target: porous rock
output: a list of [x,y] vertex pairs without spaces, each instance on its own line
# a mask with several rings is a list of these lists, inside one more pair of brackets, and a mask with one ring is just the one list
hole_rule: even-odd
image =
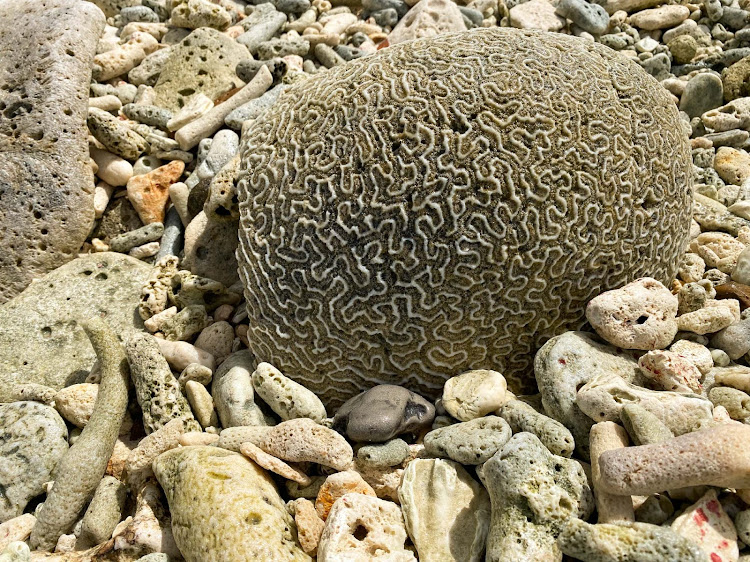
[[353,459],[353,452],[351,447],[340,434],[307,418],[299,418],[283,422],[269,429],[260,439],[260,447],[267,452],[282,459],[294,462],[313,462],[334,468],[338,470],[346,470],[350,465]]
[[[536,31],[495,28],[419,39],[392,46],[292,85],[264,115],[251,123],[242,137],[238,192],[240,201],[239,260],[250,323],[248,339],[253,352],[314,391],[326,404],[336,405],[375,383],[401,384],[434,398],[447,377],[474,368],[492,368],[504,374],[514,392],[532,389],[529,364],[543,340],[584,323],[584,304],[600,292],[649,275],[667,283],[677,270],[689,229],[691,198],[691,158],[674,103],[668,93],[637,67],[608,48],[582,39]],[[531,53],[544,74],[530,81],[525,61]],[[588,126],[573,126],[559,115],[584,114]],[[601,138],[623,139],[604,150],[590,150]],[[637,117],[644,107],[656,117],[647,124]],[[608,229],[592,228],[590,216]]]
[[282,562],[304,562],[310,560],[298,544],[294,524],[271,478],[253,462],[236,453],[209,446],[190,446],[166,451],[153,462],[153,469],[166,495],[172,519],[172,528],[177,546],[188,562],[236,562],[248,560],[272,560]]
[[86,121],[91,65],[99,37],[105,25],[103,14],[93,4],[71,0],[10,0],[0,3],[0,52],[7,54],[0,59],[0,108],[0,198],[2,202],[0,229],[4,250],[0,256],[0,302],[4,302],[21,292],[31,281],[72,259],[88,235],[94,220],[94,180],[89,162]]
[[419,2],[410,9],[392,30],[388,37],[389,44],[393,45],[414,39],[431,37],[443,33],[462,31],[467,29],[460,10],[452,0],[426,0]]
[[523,432],[514,435],[507,444],[482,466],[478,473],[490,495],[492,511],[487,544],[487,560],[561,560],[561,555],[556,540],[566,519],[574,517],[587,518],[593,510],[594,505],[593,496],[583,469],[577,461],[551,454],[534,434]]
[[422,560],[439,560],[449,562],[479,562],[484,551],[490,516],[490,503],[486,490],[458,463],[440,459],[416,459],[407,465],[399,491],[399,496],[407,530]]
[[138,305],[141,288],[149,276],[150,267],[143,262],[125,255],[106,252],[81,257],[48,274],[30,286],[22,293],[0,307],[0,363],[3,367],[0,377],[3,385],[18,382],[43,384],[58,389],[85,380],[95,361],[94,351],[79,324],[80,320],[94,313],[106,319],[110,327],[118,334],[143,327],[142,321],[134,311]]
[[425,451],[430,455],[449,458],[464,465],[477,465],[483,463],[489,459],[506,444],[512,435],[511,428],[505,420],[497,416],[488,416],[436,429],[427,433],[424,439]]
[[52,479],[52,472],[61,457],[68,449],[66,425],[54,408],[34,402],[23,401],[0,405],[0,488],[2,492],[0,506],[0,523],[21,515],[29,500],[43,492],[45,483]]

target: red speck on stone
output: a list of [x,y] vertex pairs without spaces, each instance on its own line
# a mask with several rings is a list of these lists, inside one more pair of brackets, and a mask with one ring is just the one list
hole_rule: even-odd
[[698,525],[702,525],[702,524],[707,522],[708,520],[704,512],[701,508],[698,508],[695,513],[693,517],[695,521]]
[[710,557],[711,561],[712,562],[723,562],[722,558],[718,555],[715,553],[711,553]]
[[713,513],[717,515],[721,514],[720,513],[720,505],[718,501],[716,500],[712,500],[707,503],[707,508]]
[[723,539],[719,545],[720,550],[721,549],[723,548],[727,548],[729,545],[728,541],[724,540]]
[[566,365],[567,363],[566,359],[560,358],[558,361],[559,364]]
[[386,38],[377,45],[377,50],[381,50],[381,49],[389,47],[389,42],[387,38]]

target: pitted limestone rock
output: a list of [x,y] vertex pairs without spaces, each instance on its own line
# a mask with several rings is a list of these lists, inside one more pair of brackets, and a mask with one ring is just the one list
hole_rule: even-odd
[[[404,42],[291,85],[265,114],[251,123],[243,135],[238,190],[240,202],[239,265],[246,292],[252,351],[315,392],[326,404],[336,405],[375,383],[400,384],[434,397],[448,377],[472,368],[501,371],[515,393],[533,387],[529,366],[534,352],[550,337],[584,323],[584,304],[602,291],[648,275],[667,282],[677,270],[689,228],[691,200],[691,157],[673,101],[644,71],[606,47],[574,37],[495,27]],[[647,108],[656,117],[647,124],[637,116]],[[607,138],[609,147],[591,148]]]
[[71,0],[5,0],[0,5],[0,73],[0,156],[0,198],[2,202],[0,229],[4,250],[0,256],[0,302],[4,302],[21,292],[31,281],[75,257],[86,238],[94,221],[94,185],[87,146],[86,118],[91,66],[97,43],[105,24],[103,15],[93,4]]
[[0,307],[0,363],[3,367],[0,377],[0,383],[4,386],[18,382],[43,384],[58,389],[84,380],[94,364],[95,353],[79,323],[82,318],[94,314],[105,318],[113,330],[120,335],[127,331],[143,329],[143,321],[133,312],[138,303],[141,287],[148,277],[150,268],[141,261],[121,254],[107,252],[88,255],[77,259],[48,274],[28,287],[25,291]]
[[592,493],[582,466],[576,461],[551,454],[534,434],[523,432],[517,434],[480,469],[479,474],[490,495],[492,506],[492,513],[487,546],[487,560],[492,562],[535,559],[549,561],[559,561],[563,558],[555,539],[563,529],[568,519],[578,517],[585,519],[593,512],[594,502]]
[[485,462],[504,446],[511,437],[512,433],[511,428],[505,420],[497,416],[487,416],[466,422],[451,425],[430,431],[424,438],[425,451],[431,455],[439,457],[446,457],[465,465],[477,465]]

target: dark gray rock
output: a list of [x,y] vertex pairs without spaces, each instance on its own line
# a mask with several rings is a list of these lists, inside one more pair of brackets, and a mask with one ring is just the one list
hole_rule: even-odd
[[602,6],[582,0],[562,0],[556,9],[556,13],[570,20],[580,28],[592,34],[599,35],[605,32],[609,23],[609,15],[606,10]]
[[143,262],[125,255],[107,252],[81,257],[55,270],[31,285],[22,293],[0,307],[0,386],[18,383],[39,383],[58,389],[76,383],[83,382],[94,364],[95,353],[80,325],[81,321],[92,316],[103,317],[118,334],[143,328],[143,323],[136,310],[141,294],[141,289],[148,278],[151,268]]
[[59,460],[68,448],[68,432],[64,421],[54,408],[35,402],[24,401],[0,405],[0,523],[22,514],[23,510],[31,499],[44,492],[44,484],[52,479],[52,473]]
[[0,5],[0,84],[0,235],[4,250],[0,255],[0,302],[4,302],[21,292],[31,281],[74,258],[89,232],[94,220],[93,198],[94,180],[89,163],[86,122],[91,66],[97,43],[105,23],[102,12],[91,3],[72,0],[4,0]]
[[345,434],[352,440],[358,442],[384,442],[398,435],[411,432],[416,432],[430,425],[435,415],[435,407],[423,397],[400,386],[394,385],[378,385],[350,399],[339,408],[333,420],[333,428]]

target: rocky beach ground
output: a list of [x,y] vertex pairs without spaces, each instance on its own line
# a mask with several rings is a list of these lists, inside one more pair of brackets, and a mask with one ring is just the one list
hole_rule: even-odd
[[[749,562],[750,556],[750,38],[750,4],[745,0],[664,3],[659,0],[353,0],[275,0],[261,4],[235,0],[0,0],[0,281],[0,562],[36,560],[97,561],[420,561]],[[531,355],[525,381],[539,392],[522,395],[514,375],[493,364],[447,372],[437,388],[415,375],[413,384],[365,384],[361,394],[330,380],[316,381],[268,360],[276,350],[260,342],[263,319],[250,286],[254,278],[276,278],[275,264],[253,269],[243,262],[241,232],[240,206],[262,198],[246,162],[261,154],[241,145],[248,130],[273,131],[283,116],[263,121],[297,84],[416,39],[457,32],[470,34],[497,27],[546,31],[617,51],[668,104],[636,109],[641,123],[671,123],[675,160],[653,168],[656,186],[679,177],[680,144],[693,157],[689,176],[676,187],[689,195],[678,204],[657,191],[636,204],[627,198],[609,205],[625,215],[657,201],[670,209],[663,225],[641,224],[644,239],[663,226],[672,245],[649,256],[617,256],[590,269],[616,271],[633,281],[589,294],[579,304],[581,314]],[[653,275],[629,275],[626,258],[654,265]],[[613,131],[613,156],[639,132]],[[535,69],[533,53],[526,56],[529,84],[552,69]],[[662,147],[646,143],[631,152],[659,159]],[[556,313],[527,304],[538,326]],[[238,194],[238,173],[250,183]],[[603,104],[602,119],[616,106]]]

